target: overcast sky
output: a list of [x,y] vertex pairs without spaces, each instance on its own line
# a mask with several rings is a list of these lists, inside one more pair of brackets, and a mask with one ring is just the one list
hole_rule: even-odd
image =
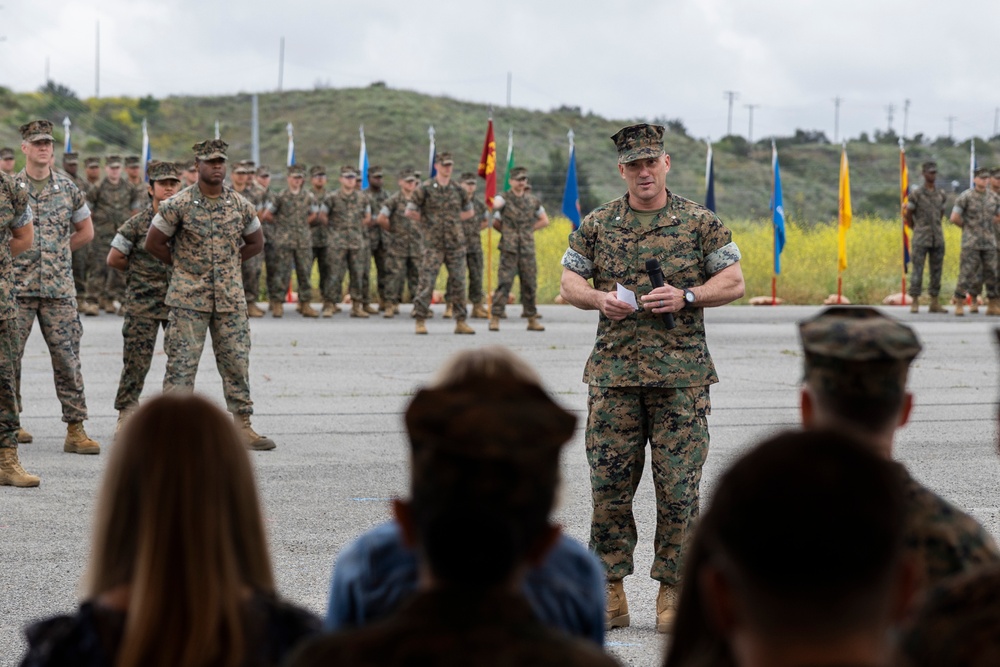
[[1000,99],[1000,3],[915,0],[651,0],[510,0],[503,2],[336,0],[321,3],[296,0],[172,0],[5,0],[0,15],[0,84],[21,91],[35,90],[44,82],[46,56],[52,78],[87,98],[95,93],[95,25],[100,20],[100,95],[223,94],[277,89],[279,40],[285,36],[284,89],[310,89],[318,85],[357,87],[381,80],[390,86],[501,106],[506,104],[508,71],[513,75],[512,105],[542,110],[567,105],[614,118],[680,118],[695,137],[718,138],[726,133],[728,106],[723,91],[739,91],[733,107],[733,133],[748,135],[749,104],[755,105],[753,138],[791,134],[796,128],[821,130],[834,139],[835,98],[840,97],[840,139],[888,127],[888,105],[894,105],[893,129],[903,132],[905,100],[909,100],[908,134],[948,135],[950,115],[955,139],[993,136]]

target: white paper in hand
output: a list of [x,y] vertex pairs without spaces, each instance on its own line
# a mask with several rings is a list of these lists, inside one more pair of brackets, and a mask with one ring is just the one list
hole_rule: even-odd
[[619,283],[616,283],[617,291],[616,295],[619,300],[631,305],[633,309],[638,310],[637,302],[635,293]]

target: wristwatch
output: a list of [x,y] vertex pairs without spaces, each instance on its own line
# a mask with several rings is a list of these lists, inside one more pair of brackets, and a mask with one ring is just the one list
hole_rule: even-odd
[[689,289],[684,289],[684,308],[692,307],[695,301],[695,296],[693,292]]

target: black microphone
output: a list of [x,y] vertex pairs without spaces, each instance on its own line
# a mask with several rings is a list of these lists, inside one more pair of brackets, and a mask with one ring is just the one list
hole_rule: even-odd
[[[661,287],[665,285],[665,278],[659,262],[656,258],[646,260],[645,264],[648,275],[653,288]],[[676,324],[672,313],[666,312],[661,315],[666,328],[669,330],[675,328]]]

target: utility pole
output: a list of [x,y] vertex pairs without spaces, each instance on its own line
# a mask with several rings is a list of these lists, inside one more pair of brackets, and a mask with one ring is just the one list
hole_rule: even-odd
[[745,104],[744,107],[748,109],[749,113],[748,143],[753,144],[753,121],[754,109],[761,106],[758,104]]
[[739,91],[724,91],[724,95],[728,100],[728,109],[727,132],[727,136],[732,135],[732,126],[733,106],[734,102],[739,96]]
[[1000,132],[1000,108],[996,108],[995,111],[994,122],[993,137],[996,137]]
[[892,129],[893,115],[895,110],[895,106],[893,104],[889,104],[886,108],[888,118],[887,129],[888,133],[892,133]]
[[251,158],[259,167],[260,163],[260,150],[259,127],[259,103],[258,96],[256,93],[252,95],[251,101],[252,105],[251,110]]
[[908,135],[908,116],[910,104],[911,103],[909,99],[905,99],[903,111],[904,115],[903,126],[903,131],[902,138],[906,139]]
[[953,142],[953,124],[956,119],[955,116],[947,116],[948,126],[948,136],[949,140]]
[[96,28],[95,53],[95,98],[100,98],[100,22],[96,21]]
[[283,81],[284,59],[285,43],[285,37],[280,37],[279,58],[278,88],[279,93],[282,91]]
[[508,71],[507,76],[507,98],[506,96],[507,107],[510,108],[511,106],[512,82],[512,72]]
[[839,143],[839,119],[840,107],[842,98],[838,96],[834,98],[835,114],[834,132],[833,143],[835,144]]

